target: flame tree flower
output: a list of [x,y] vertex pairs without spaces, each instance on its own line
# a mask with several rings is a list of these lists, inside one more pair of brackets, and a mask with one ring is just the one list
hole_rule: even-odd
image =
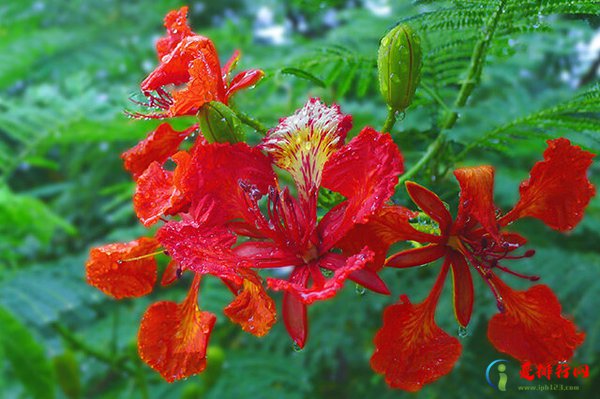
[[[293,268],[288,280],[268,278],[269,288],[284,291],[282,314],[286,328],[297,345],[303,348],[307,335],[307,304],[333,297],[348,278],[380,293],[388,293],[387,287],[376,273],[384,264],[373,264],[373,252],[366,246],[348,255],[332,251],[335,246],[355,224],[366,222],[391,196],[402,168],[402,156],[389,135],[366,128],[344,146],[345,137],[351,126],[351,117],[341,113],[337,104],[330,107],[313,98],[304,107],[272,129],[258,147],[252,148],[244,143],[200,145],[192,156],[188,174],[182,177],[183,193],[192,200],[189,209],[190,220],[168,223],[159,230],[157,238],[182,267],[197,270],[199,244],[185,238],[191,234],[199,240],[203,233],[212,234],[209,229],[204,232],[197,230],[208,223],[225,227],[246,241],[220,254],[221,259],[230,259],[230,268]],[[318,193],[322,186],[344,195],[346,199],[327,213],[319,222],[317,218]],[[272,163],[291,174],[299,196],[293,196],[287,188],[281,188],[273,170]],[[267,211],[265,215],[258,203],[264,199]],[[326,277],[321,269],[328,269],[332,275]]]
[[387,229],[388,242],[408,238],[426,245],[400,252],[387,259],[386,266],[400,268],[424,265],[443,257],[442,269],[429,295],[422,303],[414,305],[403,295],[400,302],[387,308],[383,317],[383,326],[375,338],[375,351],[370,362],[375,371],[385,374],[387,383],[392,387],[414,391],[450,372],[461,352],[461,346],[457,339],[447,334],[435,324],[434,316],[436,305],[448,271],[452,273],[455,316],[460,326],[466,327],[470,320],[474,299],[471,269],[480,275],[489,287],[496,299],[499,312],[489,322],[488,333],[489,341],[500,351],[508,354],[523,362],[546,363],[568,360],[583,341],[585,335],[578,331],[574,323],[561,314],[561,306],[551,289],[545,285],[536,285],[525,291],[512,290],[500,277],[500,272],[534,281],[540,279],[535,276],[525,276],[504,266],[504,261],[533,256],[534,251],[530,250],[519,256],[512,254],[527,242],[518,233],[503,231],[503,227],[522,217],[535,217],[557,231],[569,231],[577,225],[595,190],[585,176],[593,156],[563,138],[549,141],[543,159],[533,167],[529,178],[520,185],[520,199],[512,210],[501,216],[493,202],[494,168],[486,166],[457,169],[454,173],[460,185],[461,191],[458,213],[454,222],[444,203],[433,192],[413,182],[407,182],[406,187],[411,198],[439,227],[440,235],[428,234],[414,230],[409,223],[409,216],[397,217],[393,224],[389,219],[387,225],[376,219],[370,228]]
[[225,66],[221,68],[218,55],[213,43],[209,38],[193,33],[187,23],[187,6],[180,9],[169,12],[165,18],[164,24],[167,30],[167,36],[158,40],[156,48],[160,64],[141,84],[141,90],[148,99],[146,106],[158,109],[158,113],[148,115],[133,114],[140,117],[164,118],[195,114],[202,105],[211,101],[217,101],[227,104],[231,96],[240,90],[255,85],[264,75],[263,71],[255,69],[242,72],[231,78],[232,72],[240,58],[240,52],[236,50]]

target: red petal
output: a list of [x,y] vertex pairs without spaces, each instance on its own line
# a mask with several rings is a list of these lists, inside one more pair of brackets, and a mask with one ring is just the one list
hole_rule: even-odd
[[405,268],[423,265],[430,263],[444,256],[448,251],[445,245],[432,244],[403,251],[396,254],[387,259],[386,264],[387,267]]
[[429,216],[436,221],[439,225],[442,235],[446,235],[448,229],[452,222],[452,218],[450,213],[442,201],[435,193],[420,185],[411,181],[406,181],[406,187],[407,191],[413,202]]
[[311,98],[305,105],[291,116],[280,120],[278,126],[268,132],[260,147],[272,155],[275,165],[289,172],[296,183],[299,200],[310,226],[316,224],[316,216],[317,197],[323,175],[323,170],[327,161],[343,144],[347,133],[351,127],[351,116],[342,114],[338,105],[334,104],[329,107],[316,98]]
[[583,217],[584,209],[595,194],[595,189],[586,176],[587,171],[592,162],[594,155],[570,144],[569,140],[562,138],[548,141],[548,147],[544,153],[544,161],[537,162],[531,170],[529,179],[522,182],[520,186],[520,199],[513,209],[499,221],[505,225],[519,218],[528,216],[540,219],[547,225],[555,230],[566,231],[573,229]]
[[110,244],[92,249],[86,265],[86,276],[87,282],[105,293],[118,299],[143,296],[151,292],[157,277],[157,266],[154,257],[150,256],[135,260],[129,260],[150,254],[160,246],[156,240],[144,237],[127,243],[120,243]]
[[267,191],[268,187],[276,185],[276,177],[271,164],[271,160],[256,148],[252,148],[244,143],[215,143],[209,145],[199,146],[193,154],[189,173],[181,179],[185,191],[193,199],[191,214],[198,219],[210,220],[211,223],[225,223],[234,219],[247,219],[252,226],[256,221],[248,215],[248,205],[245,192],[240,185],[240,181],[251,187],[258,197],[264,195]]
[[528,361],[541,364],[555,363],[569,360],[577,347],[583,343],[585,334],[577,331],[576,325],[570,320],[561,315],[561,305],[550,288],[544,285],[536,285],[525,291],[515,291],[502,282],[498,277],[494,276],[492,281],[503,299],[504,307],[504,312],[497,314],[490,320],[488,330],[488,337],[491,343],[500,351],[508,354],[523,362]]
[[171,260],[168,264],[163,273],[161,280],[161,286],[167,286],[171,284],[177,280],[178,278],[178,274],[179,266],[176,261]]
[[495,206],[493,201],[494,177],[494,169],[490,166],[481,166],[477,167],[461,168],[453,171],[459,183],[461,189],[458,213],[454,229],[455,231],[459,231],[471,217],[478,221],[489,234],[498,239],[498,228],[496,219]]
[[138,336],[138,349],[141,359],[155,370],[159,372],[166,381],[171,382],[202,372],[206,366],[206,351],[210,335],[216,319],[212,313],[199,310],[197,302],[199,279],[196,277],[187,297],[182,304],[166,301],[155,303],[148,308],[142,319]]
[[140,221],[147,227],[152,225],[158,221],[163,215],[172,215],[178,213],[187,209],[189,203],[184,193],[177,186],[176,180],[188,166],[189,157],[184,151],[174,155],[173,158],[178,164],[175,173],[163,169],[158,162],[153,162],[137,180],[136,190],[133,200],[135,212]]
[[167,122],[160,125],[143,140],[139,142],[136,146],[120,155],[124,162],[125,169],[132,174],[134,179],[138,178],[152,162],[157,162],[162,165],[169,157],[176,153],[182,141],[197,128],[197,124],[181,132],[175,131]]
[[183,39],[172,52],[162,58],[161,63],[141,84],[142,91],[147,95],[156,90],[160,90],[164,86],[170,85],[175,86],[187,85],[171,94],[172,98],[165,107],[170,106],[166,116],[170,117],[189,114],[194,114],[201,103],[192,103],[199,98],[204,99],[208,98],[225,101],[225,87],[222,80],[220,64],[216,50],[210,39],[194,34]]
[[240,51],[236,49],[232,55],[226,63],[222,69],[222,77],[223,81],[227,84],[229,81],[229,77],[231,73],[236,66],[238,62],[241,57],[241,55]]
[[209,226],[192,221],[181,221],[179,222],[170,222],[164,225],[158,230],[156,237],[170,255],[184,270],[188,269],[200,274],[210,274],[235,281],[241,284],[241,279],[236,271],[238,260],[231,251],[231,247],[236,241],[236,237],[224,227],[218,226]]
[[450,258],[452,274],[453,288],[453,300],[455,315],[458,322],[461,326],[466,327],[469,323],[472,314],[474,299],[474,291],[471,273],[470,274],[469,266],[462,254],[455,251],[450,251]]
[[257,274],[253,271],[244,269],[242,272],[244,279],[240,289],[241,290],[234,300],[224,310],[225,315],[230,318],[232,322],[240,324],[243,330],[258,337],[266,335],[276,320],[276,313],[275,304],[273,300],[265,291]]
[[393,195],[398,176],[403,170],[403,158],[396,145],[389,134],[382,134],[370,128],[365,128],[343,148],[332,156],[326,164],[323,174],[323,186],[344,195],[348,199],[346,208],[342,217],[335,219],[324,219],[319,228],[323,239],[322,250],[328,249],[343,237],[354,225],[367,222],[370,216],[375,214],[389,199]]
[[[307,306],[299,300],[292,294],[286,291],[283,296],[282,311],[285,326],[290,336],[299,347],[303,348],[306,342],[308,331],[307,310]],[[308,268],[304,267],[297,267],[292,272],[289,280],[293,283],[302,286],[307,286],[309,275]]]
[[[387,295],[391,294],[384,281],[379,277],[376,271],[368,268],[368,266],[373,264],[373,262],[368,262],[364,268],[352,272],[348,277],[351,280],[359,284],[368,289],[381,294]],[[345,266],[347,259],[350,255],[344,255],[330,252],[321,258],[319,265],[322,268],[333,271],[337,270]]]
[[[373,253],[365,248],[362,252],[347,259],[345,265],[335,270],[332,277],[327,279],[323,278],[322,281],[313,281],[313,285],[308,287],[304,284],[298,284],[291,280],[289,281],[279,279],[267,278],[268,287],[277,291],[287,291],[295,295],[299,300],[305,304],[310,304],[319,300],[324,300],[333,297],[339,291],[350,274],[357,270],[364,268],[367,262],[372,261],[373,257]],[[306,268],[317,267],[312,264],[307,266],[301,266],[301,268]],[[316,273],[322,273],[317,268]]]
[[235,248],[234,253],[243,260],[252,263],[248,267],[257,268],[268,268],[294,266],[301,261],[295,253],[291,253],[281,248],[280,244],[268,242],[254,242],[250,241],[241,244]]
[[187,17],[188,7],[184,6],[177,10],[172,10],[165,16],[164,25],[167,30],[167,36],[159,39],[156,44],[156,48],[159,60],[172,51],[179,43],[182,39],[188,36],[194,35],[187,23]]
[[184,88],[171,92],[173,103],[169,109],[168,116],[173,117],[184,115],[192,115],[196,113],[200,107],[211,101],[219,101],[227,103],[227,99],[223,91],[222,82],[221,78],[214,76],[209,62],[203,56],[192,60],[189,69],[190,79]]
[[225,96],[227,100],[234,94],[238,91],[252,86],[257,84],[264,76],[264,72],[261,70],[254,69],[252,70],[244,71],[240,73],[234,77],[226,91]]
[[[388,250],[391,245],[396,242],[409,240],[424,243],[428,242],[439,243],[442,237],[421,232],[414,229],[410,223],[410,219],[415,218],[418,214],[402,206],[383,206],[377,213],[370,217],[368,223],[355,225],[335,246],[343,250],[343,253],[348,256],[358,252],[365,246],[375,252],[375,261],[367,266],[377,271],[383,267]],[[334,209],[323,218],[323,224],[333,223],[326,220],[326,218],[332,218],[343,213]]]
[[460,356],[462,347],[457,339],[447,334],[436,325],[434,318],[435,308],[447,271],[447,266],[445,265],[437,280],[435,285],[427,299],[419,305],[412,305],[406,295],[402,296],[400,302],[385,309],[383,316],[383,326],[377,333],[374,339],[375,351],[371,359],[371,366],[374,371],[384,374],[386,382],[390,387],[411,391],[418,391],[426,384],[430,383],[449,373]]

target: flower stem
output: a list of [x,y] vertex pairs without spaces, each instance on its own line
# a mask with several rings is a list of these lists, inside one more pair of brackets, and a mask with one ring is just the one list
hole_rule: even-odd
[[92,347],[77,337],[64,326],[58,323],[53,323],[52,328],[75,350],[80,351],[108,365],[112,369],[116,371],[123,371],[130,375],[134,375],[136,371],[127,365],[122,363],[123,359],[115,358],[109,354]]
[[417,173],[444,147],[445,139],[444,131],[453,128],[459,117],[458,110],[464,106],[480,79],[484,64],[487,52],[507,0],[500,0],[498,6],[483,29],[484,33],[477,42],[474,47],[466,79],[462,83],[451,111],[447,110],[445,118],[440,126],[440,131],[436,139],[428,148],[419,161],[408,170],[400,179],[398,185],[402,184]]
[[396,111],[395,111],[391,108],[388,107],[388,111],[386,119],[382,128],[382,132],[385,133],[391,133],[391,130],[395,124],[397,119],[396,115]]
[[254,129],[263,135],[266,135],[268,130],[261,122],[238,110],[234,110],[234,111],[241,122],[250,127]]

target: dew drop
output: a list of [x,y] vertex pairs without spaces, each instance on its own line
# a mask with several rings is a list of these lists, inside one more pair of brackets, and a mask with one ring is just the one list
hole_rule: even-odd
[[296,352],[300,352],[304,349],[301,347],[295,342],[294,342],[292,347],[295,353]]
[[363,286],[359,284],[356,284],[355,287],[355,291],[357,295],[362,296],[366,294],[366,288]]
[[458,336],[461,338],[466,338],[469,334],[468,328],[467,327],[459,326],[458,329]]

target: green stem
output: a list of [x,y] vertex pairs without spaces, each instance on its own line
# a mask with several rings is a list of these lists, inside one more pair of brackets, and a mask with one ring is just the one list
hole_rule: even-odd
[[458,93],[452,109],[447,111],[446,116],[440,127],[440,132],[435,141],[431,143],[424,155],[400,178],[398,186],[402,184],[417,173],[444,147],[445,137],[444,131],[452,128],[458,120],[458,110],[464,106],[480,79],[487,52],[507,0],[500,0],[497,8],[491,16],[483,30],[484,34],[475,45],[473,51],[466,79],[463,82]]
[[406,172],[400,177],[398,183],[396,187],[402,186],[405,182],[413,177],[416,173],[432,159],[443,146],[445,142],[445,136],[441,131],[435,140],[427,149],[424,155]]
[[388,108],[388,111],[386,119],[382,128],[382,132],[385,133],[391,133],[391,130],[395,124],[397,119],[396,112],[392,108]]
[[65,327],[58,323],[53,323],[52,328],[75,350],[80,351],[91,357],[92,357],[108,365],[112,369],[116,371],[123,371],[134,376],[135,370],[124,364],[120,364],[121,360],[88,345],[88,344],[81,340]]
[[234,110],[234,111],[241,122],[250,127],[254,129],[263,135],[266,135],[268,131],[268,128],[264,126],[261,122],[238,110]]

